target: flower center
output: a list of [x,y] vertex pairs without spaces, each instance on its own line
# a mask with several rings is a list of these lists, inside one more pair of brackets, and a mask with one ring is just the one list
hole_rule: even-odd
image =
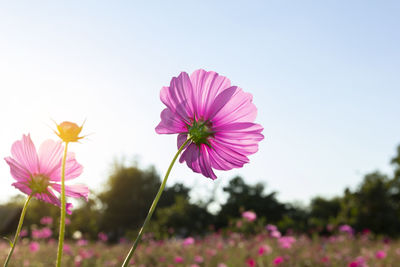
[[211,145],[208,142],[208,137],[213,135],[213,131],[211,130],[212,124],[208,121],[204,121],[200,120],[198,121],[194,120],[192,126],[188,126],[188,127],[189,136],[196,145],[205,144],[209,146]]
[[39,174],[40,175],[33,176],[29,182],[29,187],[32,191],[32,193],[43,193],[47,192],[47,189],[49,185],[49,178],[43,175]]

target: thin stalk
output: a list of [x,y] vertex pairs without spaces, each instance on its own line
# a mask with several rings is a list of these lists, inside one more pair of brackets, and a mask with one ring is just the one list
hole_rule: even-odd
[[62,161],[61,178],[61,210],[60,223],[59,238],[58,249],[56,266],[59,267],[61,266],[61,261],[63,253],[63,247],[65,231],[65,227],[66,207],[65,186],[65,169],[67,153],[68,146],[68,142],[65,142],[65,147]]
[[23,223],[27,208],[28,204],[30,201],[32,197],[32,195],[29,195],[23,207],[20,218],[16,233],[8,255],[6,260],[4,264],[4,267],[7,267],[14,250],[15,247],[19,238],[20,233]]
[[169,167],[161,184],[157,194],[150,208],[147,216],[142,226],[134,243],[124,261],[122,265],[122,267],[127,267],[131,258],[133,255],[140,241],[143,234],[145,228],[147,224],[150,220],[153,214],[155,209],[164,189],[170,173],[175,162],[177,158],[182,151],[191,139],[189,137],[181,146],[178,150],[169,166]]

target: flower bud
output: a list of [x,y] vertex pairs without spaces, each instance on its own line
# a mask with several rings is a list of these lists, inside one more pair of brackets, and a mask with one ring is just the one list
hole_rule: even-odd
[[79,136],[83,126],[79,126],[75,123],[67,121],[65,121],[57,125],[57,130],[59,131],[55,133],[65,142],[76,142],[81,139],[85,137],[83,136]]

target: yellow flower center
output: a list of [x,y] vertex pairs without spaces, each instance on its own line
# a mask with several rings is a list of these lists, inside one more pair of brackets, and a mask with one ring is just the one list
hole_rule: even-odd
[[29,188],[32,190],[32,193],[43,193],[47,192],[47,189],[49,185],[49,178],[43,175],[39,174],[40,175],[32,176],[28,183]]

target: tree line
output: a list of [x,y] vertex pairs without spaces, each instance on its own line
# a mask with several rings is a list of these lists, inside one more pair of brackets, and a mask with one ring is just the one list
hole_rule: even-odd
[[[315,197],[306,207],[292,203],[283,203],[278,200],[275,192],[267,192],[265,185],[261,183],[247,184],[242,177],[233,177],[223,189],[228,197],[217,212],[210,212],[209,205],[214,199],[192,203],[189,196],[191,189],[180,183],[167,187],[161,198],[148,230],[159,238],[174,236],[198,236],[214,231],[225,231],[235,227],[235,222],[240,220],[242,212],[250,210],[256,213],[258,218],[251,230],[263,229],[266,224],[275,224],[283,231],[313,234],[330,234],[332,227],[346,224],[350,225],[357,231],[371,231],[375,233],[392,237],[399,237],[400,231],[400,145],[396,155],[391,162],[394,168],[393,175],[387,175],[377,171],[366,175],[356,189],[352,190],[346,188],[342,195],[333,198]],[[104,189],[99,194],[92,193],[89,201],[80,203],[71,216],[66,235],[71,238],[75,231],[80,231],[86,239],[97,239],[99,232],[107,233],[110,241],[117,241],[121,238],[135,236],[145,217],[161,182],[160,178],[153,167],[147,169],[116,163]],[[4,236],[14,232],[23,201],[20,197],[16,197],[0,206],[0,235]],[[25,221],[25,229],[32,229],[39,227],[41,218],[47,215],[54,218],[53,230],[57,233],[58,208],[39,201],[31,201]]]

